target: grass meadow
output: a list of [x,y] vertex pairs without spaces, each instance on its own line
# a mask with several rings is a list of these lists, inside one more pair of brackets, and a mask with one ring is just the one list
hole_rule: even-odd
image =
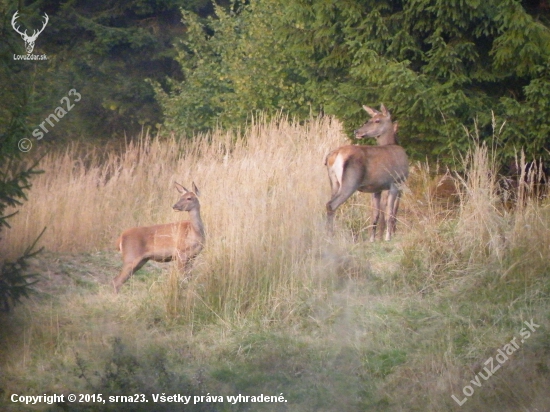
[[[533,199],[528,182],[512,192],[502,188],[496,170],[496,151],[472,140],[472,150],[457,162],[457,171],[438,172],[437,166],[414,163],[402,198],[397,231],[391,242],[368,243],[370,196],[356,193],[337,213],[335,237],[329,239],[324,232],[325,204],[331,195],[323,157],[332,149],[348,142],[337,119],[326,117],[299,124],[282,116],[270,121],[258,118],[243,130],[198,135],[191,139],[144,136],[113,150],[76,144],[46,153],[40,164],[45,173],[35,177],[27,200],[2,234],[0,254],[15,258],[47,227],[39,243],[46,250],[32,259],[30,271],[41,275],[34,294],[11,313],[0,316],[0,408],[11,411],[45,410],[50,411],[423,411],[549,411],[550,361],[550,203],[545,199]],[[174,182],[190,187],[193,180],[201,190],[201,212],[207,235],[206,246],[195,262],[191,278],[181,278],[173,264],[148,263],[114,295],[111,283],[123,264],[113,244],[124,228],[183,220],[188,214],[171,210],[178,197]],[[27,405],[11,402],[11,396],[54,394],[146,395],[149,403],[74,403]],[[153,403],[152,394],[204,396],[195,404]],[[269,403],[227,402],[226,395],[283,396],[286,402]]]

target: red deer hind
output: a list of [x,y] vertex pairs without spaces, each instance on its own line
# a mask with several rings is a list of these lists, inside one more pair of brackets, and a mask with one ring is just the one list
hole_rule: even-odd
[[203,248],[205,240],[205,233],[203,223],[200,216],[199,191],[193,182],[193,192],[189,191],[184,187],[176,183],[176,189],[182,194],[173,209],[177,211],[189,211],[190,220],[177,223],[165,224],[146,227],[137,227],[129,229],[123,232],[118,240],[117,245],[122,254],[123,267],[120,273],[113,281],[116,294],[127,280],[149,260],[161,262],[166,262],[176,259],[181,269],[187,272],[191,267],[193,259],[200,253]]
[[370,238],[371,243],[375,240],[377,223],[379,218],[381,193],[385,190],[389,191],[386,209],[386,228],[385,241],[390,240],[395,228],[395,221],[401,193],[399,185],[405,181],[408,176],[408,158],[403,148],[397,144],[396,137],[397,123],[392,125],[391,116],[383,104],[380,112],[364,105],[363,108],[372,118],[354,132],[356,138],[375,137],[379,146],[370,146],[348,145],[340,147],[328,154],[325,160],[331,185],[331,200],[326,204],[327,214],[327,229],[329,233],[333,233],[335,211],[342,204],[356,191],[372,193],[372,232]]

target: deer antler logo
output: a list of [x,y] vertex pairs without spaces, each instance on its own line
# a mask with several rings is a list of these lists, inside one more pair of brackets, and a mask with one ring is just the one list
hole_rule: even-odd
[[16,11],[13,16],[11,21],[13,29],[19,34],[20,34],[24,41],[27,54],[32,54],[35,44],[35,42],[40,33],[44,30],[49,20],[48,14],[44,13],[44,20],[42,28],[39,30],[34,30],[33,34],[30,36],[27,35],[27,30],[21,32],[18,24],[16,27],[16,21],[18,17],[18,11]]

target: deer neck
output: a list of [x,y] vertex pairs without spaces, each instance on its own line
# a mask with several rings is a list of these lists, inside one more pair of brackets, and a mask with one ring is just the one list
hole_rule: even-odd
[[384,132],[378,137],[377,141],[378,145],[382,146],[385,145],[392,145],[397,144],[396,138],[395,137],[395,133],[393,129],[393,127],[390,123],[390,126],[388,130]]
[[197,207],[189,211],[189,220],[194,231],[198,234],[203,238],[204,238],[205,234],[204,226],[200,215],[200,207]]

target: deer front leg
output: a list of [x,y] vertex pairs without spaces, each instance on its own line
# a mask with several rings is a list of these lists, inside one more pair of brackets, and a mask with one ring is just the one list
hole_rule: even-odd
[[193,266],[194,260],[196,255],[194,256],[188,253],[182,251],[178,251],[176,260],[177,264],[177,268],[179,273],[184,275],[184,279],[190,276],[191,270]]
[[373,193],[372,198],[372,230],[370,238],[370,242],[374,242],[375,241],[377,225],[380,213],[380,204],[382,191],[377,193]]
[[388,193],[387,203],[386,208],[386,229],[385,240],[390,241],[395,228],[396,215],[399,204],[399,192],[396,186],[392,184]]
[[396,216],[397,216],[400,203],[401,193],[402,195],[401,191],[398,191],[395,201],[393,209],[393,219],[392,224],[392,236],[395,234],[396,230]]

